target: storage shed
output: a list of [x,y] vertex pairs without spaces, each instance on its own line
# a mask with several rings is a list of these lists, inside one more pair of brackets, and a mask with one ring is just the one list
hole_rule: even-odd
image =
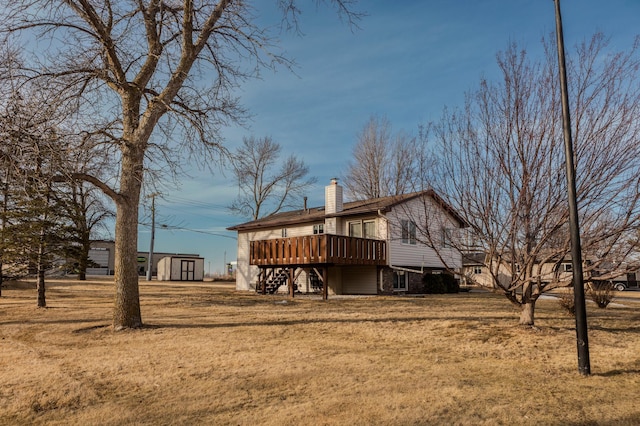
[[200,257],[168,256],[163,258],[158,262],[157,273],[157,280],[162,281],[203,281],[204,275],[204,258]]

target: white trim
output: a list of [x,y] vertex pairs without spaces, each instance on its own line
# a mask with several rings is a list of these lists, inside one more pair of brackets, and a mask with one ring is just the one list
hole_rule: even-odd
[[[408,289],[408,276],[405,272],[405,271],[398,270],[394,270],[393,275],[394,284],[393,291],[396,292],[406,292]],[[397,282],[398,287],[396,289],[396,280]],[[399,282],[402,281],[402,283]]]
[[390,268],[401,271],[416,273],[422,274],[425,272],[421,269],[412,269],[398,266],[390,265]]

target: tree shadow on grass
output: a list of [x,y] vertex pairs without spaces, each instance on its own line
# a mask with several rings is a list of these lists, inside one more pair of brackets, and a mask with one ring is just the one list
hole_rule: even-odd
[[98,324],[100,325],[95,325],[73,330],[72,333],[84,333],[103,329],[110,328],[113,326],[110,324]]
[[638,419],[640,419],[640,412],[639,412],[611,420],[606,421],[585,419],[586,420],[575,421],[571,422],[561,423],[567,426],[601,426],[624,425],[638,425]]
[[[11,325],[23,325],[25,326],[41,324],[44,325],[54,324],[58,325],[65,324],[78,324],[83,323],[92,322],[92,319],[83,318],[79,319],[54,319],[49,318],[41,320],[35,319],[24,319],[8,321],[0,321],[0,325],[6,326]],[[95,321],[100,321],[100,319],[96,319]]]
[[[593,376],[604,377],[613,377],[630,374],[640,374],[640,369],[631,369],[625,370],[617,369],[601,373],[596,373],[592,374]],[[640,419],[640,417],[637,418]]]
[[640,326],[632,326],[625,328],[621,328],[607,327],[594,325],[589,327],[590,330],[594,330],[606,332],[619,333],[636,333],[636,334],[640,333]]
[[[264,327],[281,326],[290,326],[316,324],[340,324],[377,323],[403,323],[429,321],[440,322],[446,320],[464,320],[479,323],[479,317],[451,317],[449,318],[437,317],[413,316],[415,317],[393,317],[371,318],[320,318],[268,321],[270,320],[249,322],[232,322],[201,324],[193,323],[171,324],[156,324],[146,323],[142,328],[155,329],[205,329],[228,328],[253,327],[260,326]],[[507,319],[507,317],[501,316],[493,317],[482,317],[480,322],[482,323]]]

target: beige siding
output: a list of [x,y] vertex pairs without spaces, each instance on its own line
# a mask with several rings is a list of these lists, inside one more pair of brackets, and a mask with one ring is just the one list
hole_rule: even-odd
[[304,293],[314,292],[313,291],[311,287],[306,271],[300,271],[300,273],[297,278],[295,282],[298,286],[298,291]]
[[325,221],[325,233],[335,235],[340,235],[338,231],[338,219],[336,218],[326,218]]
[[343,210],[343,188],[335,182],[325,187],[325,199],[326,203],[325,208],[328,214],[339,212]]
[[158,263],[157,279],[160,281],[167,281],[171,280],[176,281],[182,280],[182,265],[183,261],[188,261],[193,262],[192,278],[188,281],[202,281],[204,277],[204,259],[200,258],[180,257],[163,257]]
[[343,268],[331,267],[333,268],[328,268],[328,292],[330,295],[343,294],[343,273],[342,275]]
[[158,262],[157,271],[157,280],[162,281],[167,281],[171,280],[171,257],[164,257]]
[[339,225],[337,234],[342,235],[349,236],[349,223],[354,222],[363,222],[374,221],[376,228],[376,234],[375,239],[385,239],[386,235],[386,226],[381,228],[381,224],[383,221],[376,215],[370,215],[368,216],[361,216],[350,218],[343,218],[339,221]]
[[[469,266],[462,269],[462,275],[464,279],[464,284],[471,285],[478,285],[489,288],[496,288],[497,286],[492,275],[491,274],[488,267],[483,265],[479,274],[474,272],[474,267]],[[509,284],[511,277],[510,272],[508,272],[506,268],[501,267],[498,273],[498,280],[501,286],[506,286]]]
[[384,240],[389,241],[390,236],[389,231],[389,224],[387,219],[386,218],[378,217],[377,222],[377,226],[378,238]]
[[[282,237],[282,228],[273,228],[259,231],[243,232],[238,232],[238,248],[236,278],[236,290],[254,290],[258,279],[259,268],[249,264],[250,246],[250,241],[259,240],[273,239]],[[313,224],[305,224],[303,225],[286,227],[287,236],[292,237],[308,235],[313,235]],[[298,278],[302,279],[306,280],[306,276]]]
[[[459,225],[443,209],[436,205],[431,198],[426,198],[424,203],[420,197],[394,207],[392,211],[387,215],[389,221],[387,258],[390,265],[432,268],[442,268],[447,267],[453,269],[461,268],[462,263],[460,253],[453,249],[444,247],[442,243],[442,229],[457,229]],[[401,219],[408,219],[416,223],[417,244],[407,244],[402,242],[401,233]],[[446,266],[441,260],[438,251],[447,262]],[[431,234],[431,241],[429,241],[427,234]],[[424,224],[428,225],[428,233]],[[431,245],[437,248],[438,253]]]
[[[558,271],[555,270],[557,264],[553,263],[546,263],[541,265],[539,264],[534,265],[533,272],[534,277],[539,277],[544,282],[553,282],[555,281],[569,283],[572,278],[572,272],[565,272],[561,264]],[[464,268],[463,273],[468,283],[474,283],[486,287],[495,287],[494,279],[489,270],[489,266],[482,265],[480,274],[474,273],[474,267],[470,266]],[[500,285],[507,286],[511,283],[512,279],[511,265],[493,263],[491,266],[496,273]]]
[[237,268],[236,269],[236,290],[251,290],[252,271],[253,267],[249,263],[249,242],[251,233],[243,232],[238,232]]
[[377,267],[362,266],[360,267],[342,267],[342,294],[377,294]]

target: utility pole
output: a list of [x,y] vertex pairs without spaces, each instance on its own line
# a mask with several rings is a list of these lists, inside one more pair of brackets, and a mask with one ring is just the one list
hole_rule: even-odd
[[146,277],[147,281],[152,281],[153,254],[154,248],[155,226],[155,197],[159,194],[154,193],[149,196],[152,198],[151,211],[151,231],[150,246],[148,258],[148,262],[147,275]]
[[590,374],[590,366],[584,286],[580,234],[576,190],[576,181],[569,106],[563,34],[560,6],[560,0],[554,0],[556,24],[556,34],[561,92],[563,120],[563,128],[565,148],[566,170],[569,207],[569,219],[571,242],[571,251],[573,275],[574,299],[579,373],[586,376]]

